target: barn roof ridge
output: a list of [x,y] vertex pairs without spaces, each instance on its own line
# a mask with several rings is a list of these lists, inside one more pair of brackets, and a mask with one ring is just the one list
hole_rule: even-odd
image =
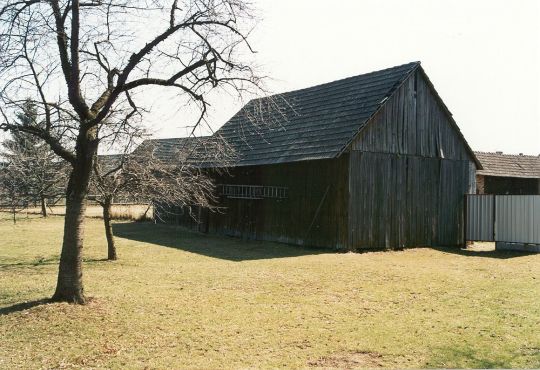
[[488,154],[504,156],[512,156],[527,157],[531,157],[536,158],[540,157],[540,154],[536,154],[512,153],[507,153],[500,151],[488,151],[480,150],[476,150],[473,152],[480,154]]
[[368,76],[374,74],[380,75],[386,71],[389,71],[394,69],[412,65],[421,65],[421,61],[413,61],[394,66],[376,70],[352,76],[340,78],[331,81],[319,83],[314,85],[297,89],[285,91],[264,96],[252,99],[249,101],[253,101],[265,99],[282,95],[290,93],[302,92],[306,90],[309,90],[317,88],[321,88],[327,85],[336,84],[334,83],[350,82],[356,78],[362,76]]

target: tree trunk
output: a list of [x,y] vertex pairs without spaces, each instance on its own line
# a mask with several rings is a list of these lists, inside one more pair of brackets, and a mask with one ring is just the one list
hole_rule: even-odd
[[86,303],[84,292],[82,276],[82,255],[86,205],[86,199],[94,156],[97,151],[97,143],[95,130],[79,134],[77,141],[76,150],[77,156],[70,175],[66,191],[66,210],[64,226],[64,232],[57,284],[52,300],[80,304]]
[[46,218],[47,216],[46,202],[45,197],[41,196],[41,212],[43,217]]
[[111,203],[112,203],[110,199],[106,199],[102,206],[103,206],[103,217],[106,237],[107,241],[108,249],[108,260],[117,260],[117,253],[114,238],[111,222]]
[[86,206],[86,201],[84,195],[80,193],[80,189],[70,194],[66,200],[66,210],[64,228],[64,235],[59,267],[59,271],[56,290],[52,298],[53,301],[63,301],[71,303],[84,304],[85,302],[84,291],[82,279],[82,254],[84,231],[84,221]]

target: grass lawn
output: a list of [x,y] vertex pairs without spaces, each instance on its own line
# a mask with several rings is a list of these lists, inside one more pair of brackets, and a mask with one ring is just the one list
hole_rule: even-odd
[[51,296],[55,285],[63,222],[61,217],[22,219],[14,226],[5,214],[0,216],[0,368],[130,367],[136,368],[339,367],[540,367],[540,255],[424,248],[397,252],[352,253],[340,254],[329,251],[200,235],[174,227],[149,224],[117,223],[115,229],[120,261],[105,262],[106,249],[101,220],[87,219],[84,272],[86,295],[94,298],[88,305],[38,304],[40,300]]

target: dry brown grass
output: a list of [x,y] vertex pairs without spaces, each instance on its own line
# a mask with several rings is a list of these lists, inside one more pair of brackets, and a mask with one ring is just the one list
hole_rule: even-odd
[[[145,219],[150,220],[153,216],[153,211],[152,207],[147,213],[148,205],[134,204],[113,204],[111,214],[113,219],[120,220],[141,220],[146,213]],[[94,204],[87,205],[86,215],[87,217],[98,218],[102,218],[102,207]],[[50,215],[62,216],[65,215],[65,206],[61,205],[48,207],[48,211]],[[41,209],[37,207],[32,207],[20,212],[23,217],[26,213],[31,214],[41,214]]]
[[40,300],[51,295],[55,285],[63,219],[59,217],[25,219],[13,226],[8,217],[0,226],[0,368],[272,368],[451,367],[540,367],[540,255],[489,251],[421,248],[397,252],[351,253],[343,254],[271,243],[250,242],[191,233],[179,228],[145,223],[115,223],[120,261],[105,262],[106,250],[101,220],[88,219],[84,255],[86,293],[94,298],[88,305],[44,304]]

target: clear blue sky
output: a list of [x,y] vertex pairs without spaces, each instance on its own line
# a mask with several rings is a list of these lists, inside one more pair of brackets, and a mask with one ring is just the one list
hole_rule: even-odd
[[[343,0],[339,1],[305,0],[257,0],[255,4],[262,19],[251,41],[258,51],[257,60],[266,74],[273,78],[267,85],[274,92],[281,92],[305,87],[416,60],[420,61],[472,147],[476,150],[539,154],[540,148],[540,1],[532,0],[511,1],[481,0]],[[176,111],[164,109],[159,116],[155,114],[149,119],[159,123],[156,134],[160,137],[185,136],[186,130]],[[212,127],[219,128],[242,104],[226,96],[214,98],[210,120]]]

